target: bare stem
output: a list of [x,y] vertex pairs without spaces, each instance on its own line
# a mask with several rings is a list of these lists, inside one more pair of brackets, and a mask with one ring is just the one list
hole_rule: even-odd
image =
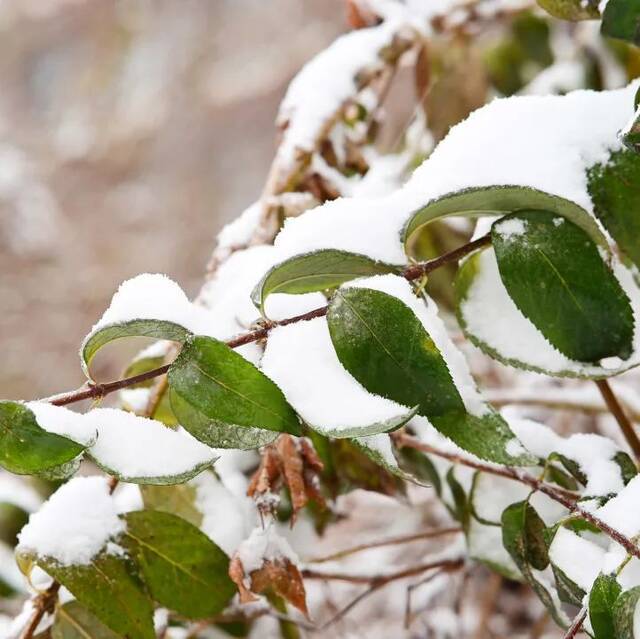
[[[90,383],[76,390],[52,396],[43,400],[57,406],[63,406],[87,399],[99,399],[109,394],[165,374],[169,371],[170,363],[162,366],[135,376],[109,382],[96,384]],[[459,261],[463,257],[484,246],[488,245],[491,241],[491,236],[487,234],[456,249],[434,259],[422,263],[410,265],[400,273],[409,281],[417,279],[447,264]],[[327,315],[328,306],[324,306],[303,314],[275,322],[269,322],[259,328],[242,334],[226,342],[230,348],[236,348],[266,338],[271,330],[278,326],[285,326],[295,323],[309,320]]]
[[619,402],[609,383],[606,379],[595,380],[595,382],[609,410],[616,420],[624,437],[632,451],[636,459],[640,461],[640,441],[631,421]]
[[30,639],[35,633],[42,619],[45,614],[52,611],[61,585],[55,580],[48,589],[36,597],[33,602],[34,610],[27,624],[20,635],[19,639]]
[[576,616],[568,629],[562,639],[573,639],[580,631],[583,624],[586,618],[588,609],[585,605]]

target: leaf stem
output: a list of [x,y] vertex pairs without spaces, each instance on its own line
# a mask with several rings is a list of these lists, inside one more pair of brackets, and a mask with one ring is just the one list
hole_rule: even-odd
[[[63,406],[87,399],[100,399],[109,394],[168,373],[170,363],[159,367],[131,377],[104,383],[88,383],[76,390],[55,395],[42,400],[57,406]],[[405,268],[401,273],[404,278],[410,281],[417,279],[447,264],[459,261],[463,257],[491,243],[491,234],[487,234],[438,257],[428,261],[411,265]],[[226,342],[230,348],[236,348],[266,338],[271,330],[278,326],[284,326],[325,316],[328,310],[326,305],[303,314],[277,321],[267,321],[259,328],[242,334]]]
[[616,420],[624,437],[633,453],[637,461],[640,460],[640,441],[631,421],[618,400],[609,383],[606,379],[594,380],[609,410]]
[[44,615],[52,610],[56,600],[60,586],[59,582],[54,581],[47,590],[38,595],[33,602],[34,610],[27,624],[20,635],[19,639],[30,639],[36,631]]

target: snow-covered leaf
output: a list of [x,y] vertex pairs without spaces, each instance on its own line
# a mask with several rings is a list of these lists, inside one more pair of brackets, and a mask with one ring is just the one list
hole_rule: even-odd
[[227,574],[229,561],[224,552],[196,527],[175,515],[157,511],[138,511],[123,515],[127,526],[120,541],[140,568],[142,578],[154,600],[162,605],[190,618],[213,616],[224,608],[236,590]]
[[[168,375],[172,407],[181,424],[198,439],[212,446],[223,447],[257,447],[273,439],[273,433],[284,432],[297,435],[301,432],[297,416],[276,384],[252,364],[224,344],[212,338],[196,336],[186,342],[180,354],[171,367]],[[241,433],[234,439],[232,430],[252,429],[245,435]],[[264,437],[254,438],[255,429],[265,429]]]
[[603,13],[601,29],[603,35],[628,41],[637,45],[640,44],[640,8],[637,3],[632,0],[608,0]]
[[589,595],[589,619],[596,639],[616,639],[614,624],[613,613],[615,603],[621,591],[621,587],[618,583],[614,575],[607,575],[601,574],[596,579]]
[[555,17],[566,20],[576,21],[600,18],[600,14],[597,0],[537,0],[539,5],[549,13]]
[[173,430],[158,421],[142,417],[116,409],[99,408],[89,412],[84,417],[98,432],[97,442],[88,450],[89,454],[96,464],[111,475],[129,483],[150,484],[177,484],[188,480],[212,465],[217,456],[213,450],[182,430]]
[[374,289],[350,287],[337,292],[330,302],[327,318],[332,341],[340,362],[368,391],[407,406],[418,406],[418,413],[428,418],[434,426],[462,448],[483,458],[502,463],[522,464],[530,463],[531,459],[525,454],[510,454],[506,447],[515,437],[500,416],[487,410],[481,415],[473,415],[469,413],[441,353],[417,316],[404,302],[389,294]]
[[86,446],[67,437],[48,430],[39,424],[33,411],[22,403],[7,401],[0,401],[0,465],[15,474],[32,474],[53,470],[75,459],[85,450]]
[[561,353],[574,360],[586,362],[595,362],[608,357],[628,358],[631,353],[634,327],[633,313],[628,299],[620,284],[602,258],[596,246],[584,231],[571,222],[548,211],[521,211],[500,219],[492,225],[492,241],[502,282],[518,308]]
[[115,633],[106,626],[85,607],[77,601],[71,601],[56,607],[55,620],[51,630],[51,635],[52,639],[118,639],[119,635]]
[[423,226],[437,220],[451,216],[463,216],[474,217],[499,215],[521,210],[536,210],[553,212],[572,221],[590,235],[601,246],[607,250],[606,240],[593,219],[581,206],[569,200],[534,188],[521,186],[496,185],[485,187],[468,188],[442,196],[431,201],[424,207],[414,212],[408,219],[403,230],[403,240],[406,248],[412,238]]
[[613,610],[613,616],[615,632],[615,639],[637,639],[638,633],[638,606],[640,599],[640,585],[622,593],[615,602]]
[[631,150],[622,150],[610,155],[607,161],[593,166],[588,170],[588,182],[589,190],[594,206],[594,212],[620,248],[636,265],[640,265],[640,217],[637,213],[640,208],[640,192],[636,186],[640,181],[640,155]]
[[293,257],[271,268],[263,277],[252,292],[252,299],[255,305],[264,312],[264,305],[268,296],[273,293],[301,294],[332,289],[347,281],[365,276],[395,272],[399,268],[372,259],[366,256],[337,250],[326,249]]

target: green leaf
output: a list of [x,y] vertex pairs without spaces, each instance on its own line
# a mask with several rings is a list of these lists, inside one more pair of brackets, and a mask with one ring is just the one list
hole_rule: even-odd
[[471,505],[468,497],[464,489],[455,476],[455,466],[452,466],[448,471],[445,477],[446,482],[452,495],[453,501],[452,515],[461,525],[466,534],[470,529],[471,510]]
[[598,8],[598,0],[563,0],[537,0],[538,4],[546,11],[553,16],[564,20],[575,21],[594,19],[600,18],[600,14]]
[[619,282],[603,260],[596,246],[585,232],[574,224],[547,211],[523,211],[503,217],[492,226],[492,239],[502,282],[518,308],[559,351],[572,359],[585,362],[597,362],[601,359],[614,356],[626,359],[631,354],[634,324],[630,303]]
[[553,212],[570,220],[580,227],[598,244],[605,250],[609,251],[606,239],[591,216],[581,207],[569,200],[528,187],[514,186],[492,186],[465,189],[434,200],[411,215],[402,232],[402,237],[406,250],[413,236],[425,225],[442,218],[454,215],[461,215],[469,217],[491,216],[522,210],[544,210]]
[[330,302],[327,318],[332,342],[341,363],[368,391],[407,406],[418,406],[418,413],[428,418],[439,431],[466,450],[486,459],[500,463],[525,464],[533,462],[528,456],[512,456],[506,452],[506,444],[515,438],[505,421],[493,412],[479,418],[468,414],[445,361],[418,318],[410,308],[397,298],[382,292],[364,288],[348,288],[337,291]]
[[102,622],[119,636],[129,639],[155,639],[152,602],[144,591],[142,585],[135,574],[134,567],[130,561],[120,556],[103,553],[93,559],[90,564],[84,565],[63,566],[53,560],[45,558],[35,558],[40,567],[69,590],[77,599],[82,604]]
[[547,589],[534,575],[532,568],[541,570],[549,564],[549,559],[544,535],[545,525],[533,507],[525,500],[511,505],[504,510],[502,517],[502,536],[503,544],[520,570],[525,579],[531,586],[556,622],[561,626],[565,626],[567,621],[565,615],[557,607],[552,596]]
[[306,421],[309,428],[326,436],[337,438],[353,438],[362,437],[391,432],[405,425],[417,412],[417,406],[396,416],[380,422],[358,426],[329,428],[331,427],[319,427]]
[[40,427],[33,412],[21,403],[9,401],[0,401],[0,465],[12,472],[18,474],[33,474],[49,471],[55,471],[58,467],[65,466],[81,454],[86,449],[82,445],[65,437],[49,432]]
[[55,615],[55,621],[51,629],[51,635],[52,639],[118,639],[119,635],[113,632],[99,620],[81,604],[77,601],[71,601],[63,605],[57,607]]
[[201,526],[203,519],[203,515],[198,509],[195,504],[196,498],[196,487],[190,483],[184,483],[171,486],[161,486],[143,485],[140,488],[145,509],[166,512],[176,515],[187,521],[197,527]]
[[615,602],[613,609],[613,620],[615,632],[615,639],[636,639],[634,632],[634,619],[640,596],[640,585],[633,588],[622,593]]
[[171,322],[162,320],[137,319],[106,325],[88,334],[82,344],[80,351],[82,367],[87,377],[91,379],[89,368],[91,361],[99,349],[105,345],[115,340],[127,337],[145,337],[169,340],[177,342],[184,342],[191,333],[181,325]]
[[614,455],[613,460],[618,466],[620,469],[621,477],[624,485],[626,485],[638,474],[638,470],[635,464],[631,458],[627,453],[620,451]]
[[607,4],[602,17],[601,31],[603,35],[628,41],[636,45],[640,44],[640,4],[635,0],[608,0]]
[[412,448],[406,447],[394,448],[394,453],[400,469],[412,476],[417,483],[427,486],[432,486],[435,490],[439,497],[442,491],[442,484],[441,479],[433,463],[426,454]]
[[607,162],[592,166],[587,173],[588,189],[594,205],[594,212],[620,248],[636,265],[640,267],[640,217],[637,213],[640,209],[640,155],[632,151],[623,150],[612,154]]
[[[210,337],[194,336],[186,341],[180,354],[171,367],[168,374],[172,408],[184,428],[197,438],[212,446],[234,445],[232,430],[261,429],[272,432],[265,435],[265,439],[273,438],[272,433],[284,432],[299,436],[301,429],[297,416],[276,384],[267,377],[251,363],[223,343]],[[254,432],[244,435],[239,433],[238,438],[253,439]]]
[[145,583],[154,599],[160,604],[190,618],[201,618],[215,615],[225,607],[235,592],[235,587],[228,575],[229,560],[224,552],[196,527],[175,515],[157,511],[136,511],[124,515],[127,526],[121,541],[139,566]]
[[268,296],[273,293],[303,294],[335,288],[345,282],[362,277],[397,272],[399,267],[380,262],[363,255],[332,249],[325,249],[293,257],[273,267],[266,273],[252,292],[252,301],[264,313],[264,305]]
[[589,595],[589,619],[593,630],[595,634],[595,639],[616,639],[614,625],[613,612],[616,601],[621,592],[621,588],[614,575],[605,575],[601,574],[595,580]]

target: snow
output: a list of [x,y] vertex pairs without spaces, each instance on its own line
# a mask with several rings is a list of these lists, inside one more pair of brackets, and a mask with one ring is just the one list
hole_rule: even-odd
[[250,241],[260,220],[262,210],[261,201],[256,201],[244,210],[242,214],[230,223],[223,227],[218,236],[218,246],[216,250],[223,249],[232,249],[247,245]]
[[66,566],[88,564],[104,548],[108,541],[122,533],[126,526],[118,516],[114,500],[109,493],[108,479],[104,477],[75,477],[59,488],[45,503],[39,511],[31,515],[28,523],[19,534],[18,553],[34,553],[42,557],[49,557]]
[[603,521],[623,534],[628,537],[634,537],[640,533],[640,508],[637,507],[640,502],[640,476],[636,476],[614,497],[601,507],[596,510],[594,514]]
[[300,562],[297,556],[290,546],[287,540],[278,534],[275,524],[271,520],[263,527],[255,527],[251,534],[240,546],[237,551],[238,556],[242,563],[246,575],[248,575],[261,568],[264,562],[268,560],[272,561],[285,558],[297,565]]
[[327,248],[347,250],[394,264],[407,263],[400,240],[402,228],[412,212],[447,195],[469,188],[502,185],[515,185],[534,188],[572,201],[591,213],[593,208],[587,189],[586,169],[597,163],[606,162],[611,152],[622,148],[616,134],[632,115],[633,96],[637,85],[633,83],[626,88],[613,91],[576,91],[563,96],[520,96],[495,100],[474,112],[464,121],[454,127],[429,157],[415,172],[406,185],[392,194],[378,198],[340,198],[308,211],[298,218],[287,220],[275,243],[282,253],[282,259],[305,252]]
[[620,468],[613,458],[621,450],[611,439],[594,434],[577,433],[565,438],[558,435],[551,429],[539,423],[527,419],[509,418],[509,425],[528,451],[544,460],[552,453],[558,453],[578,463],[588,480],[583,493],[592,496],[604,496],[625,490],[621,475]]
[[416,297],[408,281],[401,277],[391,274],[387,274],[352,281],[345,284],[345,288],[352,287],[367,288],[386,293],[395,297],[404,303],[413,311],[436,346],[445,360],[454,383],[461,396],[466,409],[470,414],[481,417],[491,412],[477,389],[463,354],[452,342],[440,317],[435,302],[426,296],[424,301]]
[[505,240],[509,240],[515,237],[525,234],[527,225],[525,220],[514,218],[499,221],[494,227],[495,231]]
[[383,422],[407,413],[409,408],[387,399],[370,393],[346,371],[340,362],[333,347],[325,317],[275,328],[271,331],[261,363],[262,371],[280,387],[288,401],[305,422],[320,432],[337,434],[341,431]]
[[88,424],[83,415],[61,406],[55,406],[46,402],[33,401],[25,403],[25,406],[34,413],[39,426],[48,432],[63,436],[85,446],[89,446],[95,441],[96,435],[96,431]]
[[209,318],[205,310],[191,303],[179,285],[165,275],[144,273],[123,282],[113,297],[110,305],[96,324],[91,328],[90,335],[107,326],[138,319],[156,320],[175,323],[194,333],[206,335]]
[[385,63],[379,55],[380,51],[391,44],[396,34],[409,25],[402,19],[388,19],[378,26],[356,30],[341,36],[304,66],[290,84],[280,107],[277,120],[278,126],[285,128],[282,140],[277,153],[277,160],[286,170],[290,170],[298,151],[307,152],[312,151],[319,136],[331,123],[335,115],[347,100],[358,93],[357,76],[362,70],[373,71],[383,68]]
[[213,463],[217,457],[214,451],[194,438],[184,430],[173,430],[158,421],[142,417],[116,409],[98,408],[89,412],[84,416],[87,423],[97,430],[98,436],[96,443],[90,448],[90,454],[99,464],[123,477],[140,479],[182,475],[206,463]]
[[29,513],[36,511],[40,506],[42,502],[42,498],[34,488],[17,477],[3,470],[0,470],[0,504],[11,504]]
[[565,528],[560,525],[549,548],[549,557],[552,563],[561,570],[582,589],[588,592],[602,567],[606,551],[594,543]]

